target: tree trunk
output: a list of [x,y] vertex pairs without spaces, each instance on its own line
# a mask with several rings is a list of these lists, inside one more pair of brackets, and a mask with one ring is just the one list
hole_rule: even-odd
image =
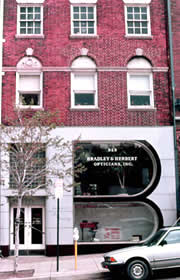
[[18,197],[17,210],[15,220],[15,242],[14,259],[14,272],[15,274],[18,270],[18,265],[19,249],[19,235],[20,223],[20,219],[22,203],[22,197]]

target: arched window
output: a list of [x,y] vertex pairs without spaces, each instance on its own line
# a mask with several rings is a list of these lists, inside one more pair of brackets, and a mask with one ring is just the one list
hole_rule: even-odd
[[71,108],[77,108],[79,109],[84,108],[97,108],[98,104],[97,91],[97,78],[96,65],[94,61],[88,57],[86,56],[82,56],[73,61],[71,69],[72,69],[71,76]]
[[18,106],[23,109],[30,107],[31,108],[42,108],[43,104],[43,96],[42,98],[43,92],[42,82],[43,78],[42,71],[42,66],[40,62],[35,58],[31,56],[26,56],[20,60],[17,65],[16,80],[16,106]]
[[154,106],[153,89],[153,83],[152,66],[149,61],[144,58],[140,57],[137,57],[131,60],[130,60],[127,66],[128,68],[127,79],[128,101],[128,108],[153,108]]

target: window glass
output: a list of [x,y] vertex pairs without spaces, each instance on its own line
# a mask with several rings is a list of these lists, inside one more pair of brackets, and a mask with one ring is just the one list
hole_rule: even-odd
[[20,7],[20,13],[19,17],[20,21],[19,25],[20,27],[19,33],[22,34],[41,34],[41,8],[39,7]]
[[129,79],[128,84],[129,92],[130,106],[148,106],[152,105],[152,93],[151,76],[150,74],[146,75],[141,74],[136,75],[132,74],[129,74]]
[[163,244],[173,244],[180,243],[180,231],[178,230],[173,230],[175,231],[170,231],[163,241]]
[[149,96],[145,96],[141,95],[142,96],[134,95],[133,97],[133,94],[130,98],[130,104],[136,106],[146,106],[150,105],[150,98]]
[[87,94],[89,93],[84,94],[80,93],[82,94],[75,93],[75,105],[94,105],[95,100],[94,99],[94,94]]
[[20,94],[20,101],[21,105],[27,106],[40,105],[39,95],[37,94]]
[[126,7],[127,15],[127,23],[126,21],[127,27],[127,34],[134,35],[148,34],[151,31],[148,31],[148,26],[149,22],[148,17],[148,8],[146,7]]
[[91,142],[83,143],[77,143],[75,151],[75,164],[80,164],[84,167],[84,171],[75,178],[75,182],[80,184],[75,189],[75,195],[85,196],[110,195],[117,195],[125,197],[136,195],[141,193],[147,189],[148,187],[152,185],[159,173],[157,166],[156,160],[150,150],[139,141],[123,141],[116,143],[95,143]]
[[[20,213],[19,229],[19,244],[24,244],[25,242],[25,234],[24,229],[25,221],[24,212],[24,208],[21,208]],[[15,232],[16,222],[17,208],[13,208],[13,222],[14,220],[13,229],[13,244],[15,244]]]
[[[16,182],[22,181],[23,186],[28,186],[26,187],[31,188],[36,187],[41,185],[44,186],[45,182],[45,167],[46,163],[45,158],[45,148],[39,149],[36,153],[33,146],[35,144],[25,144],[21,143],[23,144],[12,144],[10,148],[10,171],[9,169],[10,177],[10,187],[12,188],[16,188]],[[24,178],[24,174],[26,175]]]
[[79,228],[80,237],[79,242],[138,242],[147,239],[151,234],[157,230],[158,224],[158,219],[157,214],[154,209],[150,206],[144,203],[138,202],[105,202],[107,203],[99,202],[75,202],[75,227]]
[[73,34],[84,34],[86,35],[95,33],[95,12],[94,7],[89,7],[85,6],[83,7],[73,7],[73,15],[72,26]]

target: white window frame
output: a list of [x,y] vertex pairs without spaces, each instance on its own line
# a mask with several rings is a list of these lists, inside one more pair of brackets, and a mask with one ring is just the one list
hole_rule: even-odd
[[[154,101],[153,84],[153,76],[152,72],[148,71],[135,71],[129,70],[127,74],[127,82],[128,100],[128,108],[131,109],[149,109],[154,108]],[[137,89],[134,90],[130,89],[130,87],[131,75],[136,76],[148,76],[150,84],[150,89],[145,92],[144,90],[142,91]],[[132,105],[130,99],[132,95],[141,95],[142,92],[144,97],[146,95],[150,97],[150,104],[148,105]]]
[[[98,101],[97,84],[97,72],[93,71],[94,70],[90,71],[87,70],[83,71],[77,71],[79,70],[71,72],[71,108],[74,109],[94,109],[98,108]],[[75,75],[85,76],[88,75],[92,75],[94,78],[95,89],[93,90],[80,90],[74,89],[75,79]],[[92,105],[75,105],[75,95],[76,93],[80,93],[84,94],[93,93],[94,95],[94,104]]]
[[[75,4],[71,4],[71,36],[76,37],[92,37],[97,36],[97,13],[96,4],[90,3],[80,4],[82,3],[77,4],[77,3]],[[85,8],[92,7],[94,10],[94,19],[92,20],[94,23],[94,33],[91,34],[85,33],[86,34],[82,33],[74,33],[73,16],[73,8],[75,7],[87,7]],[[79,20],[75,20],[79,22],[82,20],[77,19]],[[87,19],[85,20],[83,21],[90,21]]]
[[[29,2],[25,3],[21,3],[17,5],[17,33],[16,37],[42,37],[42,38],[44,37],[43,32],[44,32],[43,29],[43,4],[35,2],[31,3],[27,3]],[[20,20],[21,22],[20,17],[20,10],[22,7],[26,8],[30,7],[34,8],[36,7],[40,8],[40,33],[38,34],[33,33],[31,34],[21,34],[20,31]],[[34,20],[33,21],[34,23]]]
[[[29,109],[27,108],[34,109],[41,109],[43,106],[43,73],[41,72],[38,73],[34,72],[17,72],[16,75],[16,106],[22,109]],[[40,82],[40,90],[36,91],[31,90],[29,91],[22,91],[19,89],[20,81],[20,77],[23,76],[39,76]],[[39,105],[25,105],[21,104],[20,95],[24,93],[24,94],[33,93],[34,91],[34,94],[39,94]]]
[[[124,5],[125,13],[125,24],[126,36],[129,37],[150,37],[151,35],[151,28],[150,11],[150,6],[147,4],[143,4],[143,1],[142,4],[136,4],[132,2],[133,3]],[[146,7],[147,9],[147,25],[148,33],[146,34],[141,34],[143,33],[137,34],[129,34],[128,31],[128,26],[127,9],[129,7],[133,7],[131,8],[137,7],[141,8]],[[135,21],[133,20],[132,20],[133,22]],[[139,20],[140,22],[142,21],[140,20]]]

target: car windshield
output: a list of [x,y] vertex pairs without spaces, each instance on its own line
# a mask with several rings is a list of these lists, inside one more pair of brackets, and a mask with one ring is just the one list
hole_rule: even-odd
[[157,243],[166,232],[165,230],[159,230],[153,237],[144,243],[143,244],[143,245],[148,246],[152,246],[156,244],[157,244]]

